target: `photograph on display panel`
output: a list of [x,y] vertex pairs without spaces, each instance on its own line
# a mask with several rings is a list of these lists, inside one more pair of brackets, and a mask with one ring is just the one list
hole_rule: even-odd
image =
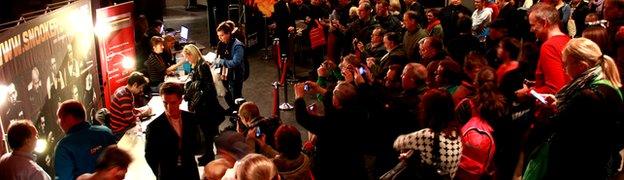
[[0,86],[4,89],[1,93],[6,94],[0,96],[0,113],[2,127],[5,131],[11,121],[23,119],[31,120],[39,132],[39,139],[46,142],[46,148],[38,153],[37,162],[48,172],[53,171],[53,158],[55,145],[64,135],[57,123],[56,113],[59,103],[69,99],[76,99],[84,104],[87,114],[87,120],[91,121],[96,109],[102,108],[98,72],[95,66],[96,57],[90,1],[78,1],[62,8],[38,17],[4,32],[0,37]]

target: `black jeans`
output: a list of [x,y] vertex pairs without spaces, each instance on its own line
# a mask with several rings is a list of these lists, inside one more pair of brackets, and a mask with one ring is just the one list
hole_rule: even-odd
[[220,113],[215,112],[212,110],[202,109],[204,110],[196,111],[196,115],[198,122],[200,128],[202,132],[204,140],[204,153],[201,160],[205,163],[212,161],[216,157],[213,151],[213,147],[214,139],[218,132],[219,124],[224,121],[224,116]]
[[224,98],[229,107],[228,110],[238,111],[238,105],[235,104],[235,99],[243,97],[242,96],[243,81],[241,80],[224,80],[222,82],[227,91]]

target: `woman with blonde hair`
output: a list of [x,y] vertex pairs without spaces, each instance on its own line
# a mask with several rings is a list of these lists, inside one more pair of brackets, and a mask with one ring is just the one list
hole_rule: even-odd
[[246,155],[242,160],[241,158],[240,163],[236,168],[236,180],[276,180],[280,179],[278,173],[277,169],[272,160],[262,155],[253,153]]
[[[568,83],[555,95],[544,94],[547,103],[538,103],[538,123],[544,123],[548,138],[542,146],[550,148],[538,148],[535,152],[548,152],[548,161],[547,172],[543,174],[545,179],[605,179],[617,172],[620,157],[617,152],[622,148],[623,133],[622,128],[623,119],[622,114],[623,101],[620,89],[622,85],[619,77],[619,73],[613,59],[603,54],[599,46],[591,40],[584,38],[577,38],[569,41],[563,51],[562,56],[566,73],[574,79]],[[529,154],[529,157],[539,158]],[[542,153],[536,153],[537,157]],[[531,167],[531,161],[527,166]]]
[[[194,44],[190,44],[183,47],[182,54],[188,61],[191,65],[191,73],[189,76],[191,80],[185,86],[187,89],[184,97],[187,102],[188,100],[188,109],[195,113],[199,125],[205,140],[204,146],[205,148],[205,152],[203,156],[199,158],[199,165],[202,166],[213,160],[215,155],[212,151],[214,137],[217,133],[219,124],[224,120],[224,109],[218,102],[216,90],[209,63],[204,60],[199,49]],[[191,92],[190,88],[196,89]],[[194,93],[201,90],[201,93]]]

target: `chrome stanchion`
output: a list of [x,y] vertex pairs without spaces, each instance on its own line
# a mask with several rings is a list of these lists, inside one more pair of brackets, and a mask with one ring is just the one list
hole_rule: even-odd
[[281,80],[281,85],[283,86],[284,94],[284,103],[283,103],[278,107],[282,110],[290,110],[294,109],[294,106],[290,105],[288,99],[288,85],[285,79],[285,77],[287,73],[288,66],[287,57],[285,54],[282,54],[280,60],[282,63],[283,68]]

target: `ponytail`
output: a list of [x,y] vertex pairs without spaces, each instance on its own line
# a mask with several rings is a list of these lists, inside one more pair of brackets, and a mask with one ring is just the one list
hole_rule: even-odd
[[622,87],[622,85],[617,67],[613,59],[610,57],[603,54],[599,46],[594,42],[589,39],[585,38],[575,38],[570,40],[566,46],[563,51],[562,56],[564,60],[570,57],[576,60],[585,62],[591,66],[601,66],[604,77],[607,80],[615,87],[618,88]]
[[618,71],[617,66],[614,61],[611,57],[606,55],[603,55],[599,57],[599,65],[602,67],[604,75],[606,80],[610,81],[613,86],[617,88],[623,87],[622,86],[620,76]]

